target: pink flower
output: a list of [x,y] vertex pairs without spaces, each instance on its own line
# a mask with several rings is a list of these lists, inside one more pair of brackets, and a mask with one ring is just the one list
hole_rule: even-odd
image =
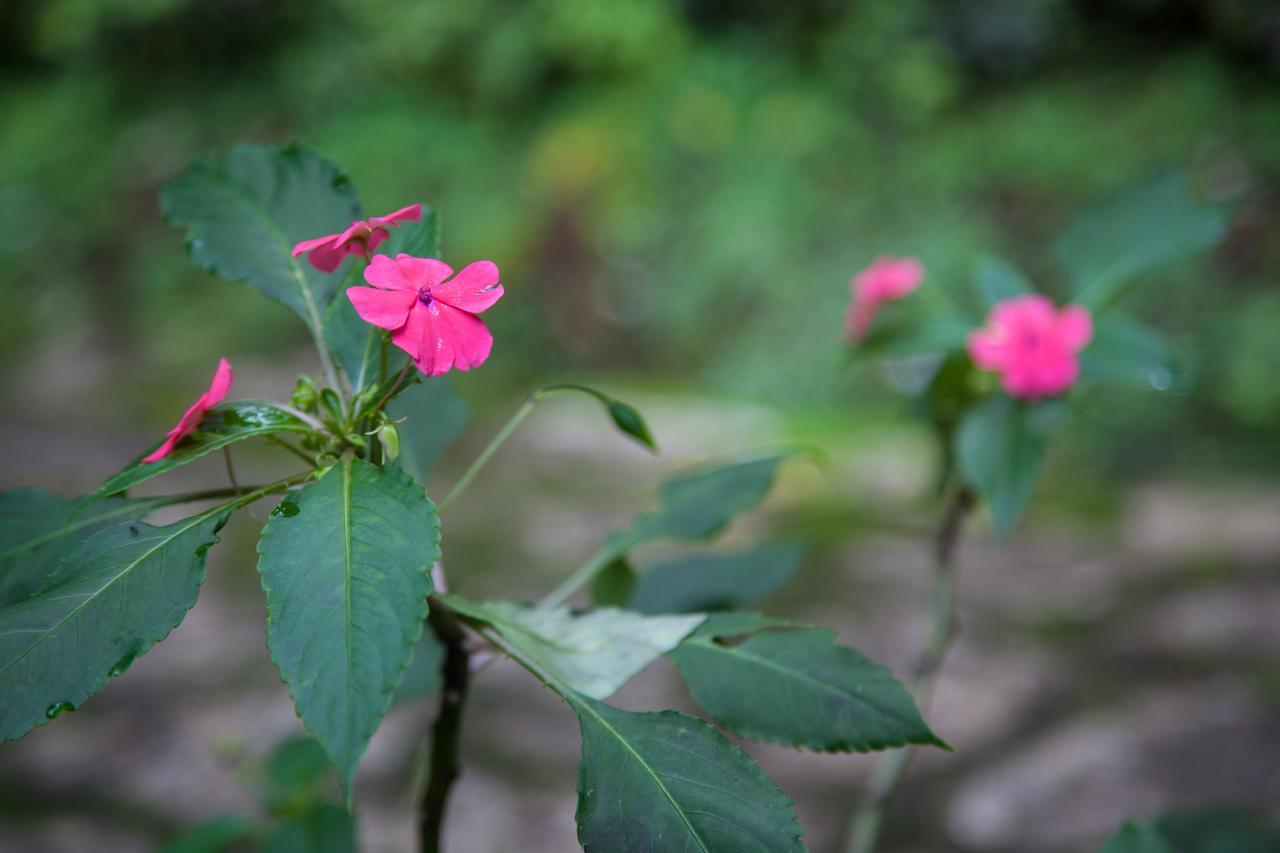
[[986,326],[971,333],[966,348],[978,368],[1002,373],[1002,388],[1012,397],[1032,399],[1060,394],[1072,386],[1078,378],[1080,368],[1078,354],[1092,340],[1092,317],[1087,309],[1076,304],[1059,310],[1043,295],[1033,294],[1010,298],[996,304],[988,314]]
[[903,298],[915,290],[924,278],[924,267],[917,258],[894,258],[890,256],[879,256],[866,268],[857,274],[850,284],[853,299],[846,313],[845,329],[847,338],[855,345],[864,338],[881,304]]
[[469,264],[455,275],[451,267],[440,261],[401,254],[393,259],[384,255],[375,256],[363,274],[370,287],[351,287],[347,294],[360,317],[373,325],[392,331],[391,341],[411,356],[421,373],[439,376],[454,367],[464,371],[480,365],[489,355],[494,339],[477,314],[492,306],[503,294],[497,266],[488,260]]
[[176,445],[198,427],[208,409],[220,403],[225,397],[231,385],[233,378],[232,368],[226,358],[221,358],[209,387],[184,413],[178,422],[167,434],[164,442],[153,451],[141,460],[142,464],[156,462],[172,453]]
[[294,258],[308,252],[308,258],[313,267],[324,272],[333,272],[349,254],[371,255],[382,241],[390,236],[389,228],[406,221],[421,220],[422,204],[414,204],[387,215],[354,222],[344,232],[301,242],[295,245],[292,252]]

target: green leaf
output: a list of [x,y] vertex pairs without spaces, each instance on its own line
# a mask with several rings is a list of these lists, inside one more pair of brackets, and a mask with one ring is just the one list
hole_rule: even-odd
[[276,745],[265,763],[263,797],[266,808],[276,814],[296,814],[320,802],[327,788],[332,785],[332,766],[322,746],[311,736],[294,736]]
[[[346,295],[341,293],[329,306],[324,316],[323,340],[346,376],[354,392],[358,394],[377,380],[381,369],[382,337],[380,331],[360,318]],[[400,348],[388,344],[386,372],[388,377],[394,377],[402,370],[408,357]]]
[[438,690],[443,677],[441,669],[446,651],[432,630],[426,628],[412,653],[412,659],[398,688],[394,700],[394,705],[434,695]]
[[993,256],[986,256],[979,260],[974,270],[973,286],[979,305],[985,310],[1006,299],[1035,292],[1034,288],[1027,277],[1016,267],[1007,261]]
[[240,849],[234,846],[246,840],[253,834],[254,822],[246,817],[238,815],[225,815],[213,819],[190,829],[161,849],[161,853],[222,853],[227,850]]
[[1081,377],[1089,382],[1124,384],[1160,390],[1168,389],[1174,381],[1173,361],[1165,341],[1157,332],[1134,320],[1113,315],[1100,317],[1095,325],[1093,339],[1081,354]]
[[628,609],[648,614],[675,613],[730,609],[754,604],[772,595],[793,578],[805,549],[795,543],[774,543],[746,551],[692,554],[654,565],[640,576],[627,602]]
[[908,691],[883,667],[873,663],[854,650],[834,644],[834,631],[795,626],[780,630],[758,630],[742,638],[744,625],[740,619],[712,617],[669,655],[681,671],[695,700],[712,718],[739,736],[820,751],[870,751],[914,743],[947,747],[927,726]]
[[[268,403],[257,401],[242,401],[218,406],[209,410],[195,432],[180,442],[172,453],[156,462],[144,463],[137,461],[108,479],[98,491],[99,496],[118,493],[237,442],[257,436],[291,432],[310,432],[310,426]],[[137,458],[142,459],[162,443],[158,441]]]
[[205,553],[218,539],[216,533],[228,516],[225,507],[214,509],[160,528],[140,522],[124,522],[97,532],[68,556],[62,578],[26,600],[0,609],[0,741],[14,739],[68,710],[74,710],[177,626],[194,603],[205,574]]
[[1004,395],[998,395],[971,408],[962,419],[955,437],[957,461],[965,478],[990,508],[997,537],[1005,537],[1012,529],[1028,504],[1043,466],[1045,448],[1043,438],[1031,424],[1034,407],[1017,402]]
[[658,539],[697,540],[707,539],[721,532],[736,515],[759,504],[772,486],[779,463],[795,453],[792,449],[716,467],[706,467],[678,475],[664,483],[659,492],[659,507],[636,518],[628,528],[613,535],[610,540],[611,549],[620,554],[635,546]]
[[582,697],[567,698],[579,717],[583,743],[577,815],[579,841],[587,853],[649,853],[653,851],[732,851],[736,853],[777,853],[805,850],[793,804],[748,756],[703,721],[677,712],[638,713],[620,710]]
[[168,498],[129,500],[118,498],[92,499],[67,499],[41,490],[23,488],[0,493],[0,606],[21,601],[50,581],[64,558],[89,536],[109,525],[141,518],[157,507],[168,503]]
[[356,834],[354,818],[345,808],[331,804],[322,804],[299,816],[285,822],[271,833],[262,843],[261,853],[356,853]]
[[1123,286],[1136,277],[1195,255],[1219,243],[1228,231],[1229,215],[1223,208],[1207,204],[1196,198],[1185,176],[1171,175],[1131,189],[1078,217],[1060,237],[1054,252],[1069,274],[1075,301],[1095,310],[1106,306],[1118,296]]
[[360,217],[359,202],[347,178],[329,161],[303,146],[295,145],[243,145],[232,148],[224,157],[195,162],[160,188],[160,208],[167,222],[185,228],[191,258],[201,269],[230,281],[248,283],[297,312],[318,339],[321,335],[323,314],[342,278],[342,267],[329,275],[316,270],[303,258],[294,258],[291,251],[297,242],[340,232]]
[[1176,853],[1175,849],[1161,833],[1149,824],[1125,823],[1121,828],[1106,844],[1102,849],[1102,853]]
[[446,377],[432,377],[405,390],[388,405],[388,413],[392,420],[407,419],[399,427],[401,442],[400,466],[425,485],[428,476],[442,452],[462,433],[469,420],[467,405],[454,389],[452,381]]
[[347,456],[308,487],[288,495],[272,513],[258,543],[259,569],[268,604],[268,644],[272,658],[289,688],[299,716],[335,762],[349,797],[356,764],[390,705],[423,629],[431,586],[429,571],[440,556],[438,516],[422,489],[394,465],[383,468]]
[[609,607],[622,608],[627,607],[638,581],[636,574],[625,557],[617,557],[594,576],[590,589],[591,604],[595,607]]
[[389,236],[378,246],[376,253],[393,257],[402,253],[423,258],[440,258],[440,224],[438,215],[434,209],[424,203],[422,218],[415,222],[405,222],[389,229]]
[[1175,850],[1191,853],[1274,853],[1280,849],[1280,826],[1258,814],[1239,807],[1227,806],[1213,806],[1189,812],[1162,816],[1154,823],[1157,830],[1167,838]]
[[627,611],[606,608],[575,616],[567,608],[541,609],[504,601],[472,602],[455,595],[443,597],[446,604],[466,617],[488,624],[513,643],[570,689],[595,699],[606,699],[638,672],[669,651],[704,620],[703,614],[674,616],[645,616]]

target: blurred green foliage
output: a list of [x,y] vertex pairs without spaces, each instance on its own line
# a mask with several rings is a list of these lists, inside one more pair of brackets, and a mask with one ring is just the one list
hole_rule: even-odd
[[304,351],[304,330],[284,311],[245,289],[206,280],[184,260],[179,235],[157,217],[154,188],[192,158],[243,140],[302,139],[344,165],[373,214],[421,199],[442,211],[444,258],[457,264],[488,256],[502,267],[509,296],[490,317],[499,343],[482,382],[465,382],[468,395],[590,370],[812,409],[875,405],[879,392],[848,366],[840,331],[848,277],[879,252],[921,255],[934,279],[963,295],[981,253],[1011,258],[1043,289],[1063,295],[1068,282],[1052,256],[1050,238],[1086,203],[1171,169],[1187,173],[1200,196],[1238,204],[1234,230],[1213,257],[1174,268],[1125,298],[1185,354],[1188,383],[1168,393],[1101,397],[1077,443],[1082,454],[1131,465],[1273,461],[1280,400],[1271,372],[1280,359],[1276,281],[1280,271],[1280,97],[1276,7],[1265,0],[983,0],[868,3],[695,0],[556,0],[393,3],[389,0],[8,0],[0,11],[0,324],[6,397],[30,389],[19,377],[35,364],[105,376],[104,417],[165,420],[181,377],[203,373],[219,354],[277,356]]

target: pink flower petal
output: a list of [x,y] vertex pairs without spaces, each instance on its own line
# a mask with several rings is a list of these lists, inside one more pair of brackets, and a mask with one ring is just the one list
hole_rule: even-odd
[[434,337],[432,331],[432,314],[426,307],[417,301],[416,297],[402,326],[391,333],[391,342],[404,351],[416,362],[421,359],[424,351],[429,355],[434,349]]
[[233,371],[227,359],[223,357],[219,361],[209,388],[203,397],[207,406],[211,407],[221,403],[230,389],[234,376]]
[[1058,315],[1057,326],[1058,334],[1063,341],[1073,349],[1077,351],[1081,350],[1091,341],[1093,333],[1093,325],[1090,312],[1082,306],[1076,305],[1071,305],[1064,308]]
[[989,313],[986,326],[971,333],[966,348],[977,367],[1002,373],[1002,388],[1013,397],[1033,399],[1064,393],[1078,380],[1080,368],[1077,352],[1087,344],[1092,334],[1092,321],[1089,312],[1081,306],[1070,306],[1058,311],[1047,297],[1036,293],[1001,301]]
[[140,461],[144,464],[156,462],[170,454],[180,441],[196,429],[209,408],[221,402],[225,397],[233,381],[233,372],[229,363],[224,357],[219,362],[209,388],[185,411],[175,426],[169,430],[163,443]]
[[370,285],[390,290],[410,291],[416,295],[422,287],[434,286],[452,274],[452,268],[438,260],[414,258],[406,254],[401,254],[394,258],[383,255],[375,255],[364,272],[365,279]]
[[481,319],[475,315],[440,303],[436,326],[441,338],[447,338],[455,355],[454,367],[463,371],[480,366],[488,357],[492,349],[493,337]]
[[385,216],[371,217],[367,223],[372,227],[395,225],[401,222],[410,221],[419,221],[422,217],[422,204],[413,204]]
[[467,265],[451,279],[432,287],[432,296],[443,303],[473,314],[477,314],[489,308],[503,296],[504,290],[499,283],[499,272],[496,265],[488,261],[480,261]]
[[297,243],[292,250],[292,256],[297,257],[303,254],[335,241],[338,235],[328,235],[326,236],[317,238]]
[[410,311],[417,301],[417,295],[411,291],[399,290],[381,290],[373,288],[356,286],[347,289],[346,293],[357,313],[364,321],[383,329],[396,330],[405,324]]
[[337,269],[345,259],[349,252],[335,243],[331,242],[319,246],[308,253],[308,260],[312,266],[321,272],[330,273]]

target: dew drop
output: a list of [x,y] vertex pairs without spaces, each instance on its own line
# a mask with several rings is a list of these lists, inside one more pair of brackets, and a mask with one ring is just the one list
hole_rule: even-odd
[[108,673],[109,677],[118,677],[126,672],[138,656],[138,652],[128,652],[111,667]]
[[293,517],[299,514],[299,508],[294,502],[285,499],[272,511],[271,515],[276,516]]
[[46,709],[46,718],[52,720],[66,712],[75,711],[75,706],[70,702],[65,701],[52,704]]

